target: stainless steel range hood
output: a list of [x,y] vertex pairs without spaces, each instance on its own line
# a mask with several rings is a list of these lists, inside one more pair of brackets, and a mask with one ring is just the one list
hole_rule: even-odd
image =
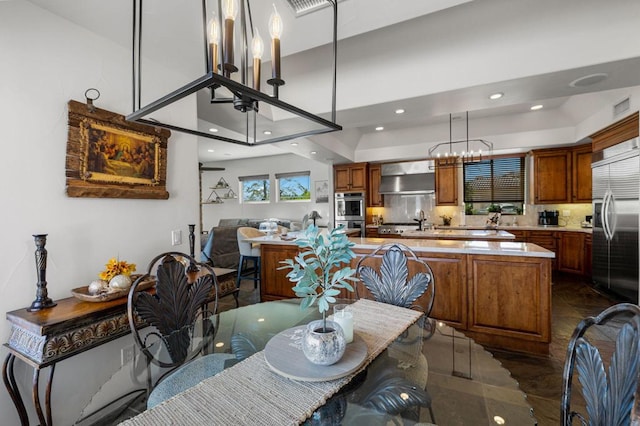
[[429,160],[419,161],[381,164],[381,180],[379,194],[427,194],[435,192],[435,181],[434,162]]

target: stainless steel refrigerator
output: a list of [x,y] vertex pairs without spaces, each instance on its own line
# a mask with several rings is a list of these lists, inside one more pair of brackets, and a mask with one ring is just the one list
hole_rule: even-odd
[[640,202],[640,171],[639,140],[636,138],[595,153],[592,165],[593,201],[593,281],[596,285],[609,290],[630,301],[637,304],[640,284],[639,277],[639,241],[638,237]]

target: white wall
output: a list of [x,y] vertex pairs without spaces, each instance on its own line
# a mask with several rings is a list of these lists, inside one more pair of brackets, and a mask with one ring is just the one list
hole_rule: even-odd
[[[102,92],[97,107],[126,114],[131,111],[130,52],[24,1],[0,2],[0,51],[3,55],[0,70],[0,140],[2,144],[0,198],[2,202],[0,217],[5,227],[0,246],[0,295],[0,314],[28,306],[35,298],[36,280],[33,234],[47,233],[48,266],[47,277],[49,295],[54,299],[69,297],[71,288],[86,285],[95,278],[109,258],[116,256],[144,267],[153,255],[173,248],[188,251],[187,237],[182,246],[170,247],[170,230],[181,228],[186,235],[188,223],[198,223],[198,195],[197,142],[195,137],[174,133],[169,140],[167,188],[170,194],[169,200],[149,200],[70,198],[65,195],[65,160],[67,136],[67,103],[71,98],[83,102],[85,90],[94,86]],[[72,424],[97,390],[120,366],[120,348],[133,342],[129,336],[61,362],[57,367],[53,385],[52,401],[55,425]],[[1,424],[11,425],[20,422],[6,390],[0,391]],[[17,379],[28,403],[30,398],[31,371],[18,362]],[[195,121],[195,102],[184,102],[181,108],[172,112],[179,121]],[[157,79],[150,78],[146,84],[162,84],[173,90],[174,75],[159,73]],[[6,342],[11,329],[6,319],[0,325],[0,342]],[[128,15],[121,25],[128,31]],[[2,346],[0,356],[4,358],[7,352]]]
[[[242,203],[238,200],[224,200],[224,204],[208,204],[202,206],[203,216],[203,229],[207,230],[217,225],[221,218],[264,218],[275,217],[281,219],[291,219],[300,221],[304,215],[309,213],[313,210],[317,210],[323,218],[316,221],[319,226],[333,221],[333,201],[333,177],[332,166],[323,163],[289,154],[285,155],[211,163],[207,163],[206,166],[224,167],[225,171],[206,171],[202,173],[202,195],[205,201],[211,191],[210,187],[214,186],[222,176],[238,196],[240,192],[238,177],[265,174],[269,174],[271,185],[270,203],[252,204]],[[303,171],[310,171],[311,189],[311,202],[276,202],[276,190],[275,173],[281,173]],[[315,203],[315,182],[325,180],[329,181],[330,195],[329,203]]]

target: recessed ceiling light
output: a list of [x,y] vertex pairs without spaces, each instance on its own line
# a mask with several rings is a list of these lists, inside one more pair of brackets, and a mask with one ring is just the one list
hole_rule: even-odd
[[208,152],[212,153],[216,151],[213,149],[208,149]]
[[400,108],[401,109],[396,109],[395,112],[397,114],[402,114],[406,111],[405,110]]
[[219,132],[218,131],[218,129],[216,128],[210,128],[209,131],[213,133]]
[[609,76],[605,73],[596,73],[585,76],[581,77],[569,83],[569,87],[585,87],[593,85],[598,83],[604,80]]
[[317,153],[317,151],[311,151],[310,154],[312,155],[316,155]]
[[384,130],[384,127],[383,126],[379,126],[375,128],[376,131],[380,131]]
[[296,142],[291,142],[291,145],[294,146],[298,146],[298,143]]
[[542,104],[538,104],[538,105],[531,106],[530,108],[532,111],[539,110],[543,108],[543,105]]
[[266,135],[270,135],[273,133],[269,130],[266,130],[262,132],[264,133],[262,134]]
[[501,98],[505,95],[501,92],[496,92],[498,93],[494,93],[489,96],[489,99],[494,100],[496,100]]

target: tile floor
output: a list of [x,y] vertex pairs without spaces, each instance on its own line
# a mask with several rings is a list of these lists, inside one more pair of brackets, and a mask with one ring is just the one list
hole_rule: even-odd
[[[593,289],[582,279],[567,275],[554,275],[552,291],[552,342],[549,356],[535,356],[488,349],[499,362],[505,367],[518,382],[522,391],[526,393],[529,402],[534,410],[534,414],[540,426],[559,425],[562,378],[566,348],[572,332],[581,319],[597,314],[617,301]],[[259,302],[259,290],[253,288],[253,281],[242,281],[239,298],[241,307]],[[219,302],[219,310],[223,311],[235,308],[235,300],[231,297],[226,297]],[[136,413],[135,409],[125,413],[115,421],[99,422],[94,424],[105,425],[114,424]],[[612,342],[605,329],[599,337],[604,341]]]
[[[560,406],[563,372],[567,346],[574,329],[583,318],[596,315],[608,307],[618,302],[612,298],[595,290],[584,279],[566,274],[558,274],[553,276],[552,299],[552,340],[549,356],[535,356],[490,350],[519,383],[521,390],[525,392],[540,426],[555,425],[560,424]],[[598,336],[591,337],[591,341],[600,347],[609,346],[613,343],[611,330],[604,328]],[[602,352],[605,360],[610,358]]]

